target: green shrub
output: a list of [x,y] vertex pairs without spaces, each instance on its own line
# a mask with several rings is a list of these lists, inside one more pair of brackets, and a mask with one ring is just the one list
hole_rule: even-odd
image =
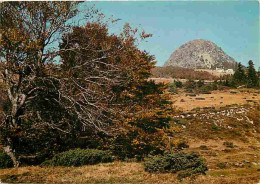
[[207,85],[203,86],[200,88],[200,93],[205,94],[211,94],[212,89],[211,86]]
[[232,151],[229,149],[224,149],[223,151],[227,153]]
[[176,94],[177,92],[177,88],[175,83],[173,82],[168,85],[168,89],[171,94]]
[[212,128],[214,130],[219,130],[219,127],[215,125],[213,125]]
[[178,125],[186,125],[187,123],[185,120],[181,119],[174,119],[174,122]]
[[99,150],[91,149],[74,149],[76,150],[71,150],[64,152],[58,154],[53,157],[52,160],[48,160],[42,163],[42,166],[50,165],[55,166],[74,166],[91,165],[101,163],[111,162],[114,161],[114,157],[112,156],[111,152]]
[[248,124],[244,124],[245,127],[248,128],[249,128],[249,125]]
[[147,172],[154,173],[174,173],[178,172],[178,178],[181,179],[185,177],[193,176],[201,174],[205,174],[206,170],[207,172],[207,167],[205,162],[198,154],[194,153],[188,153],[181,152],[174,154],[170,154],[160,155],[154,156],[144,162],[145,169]]
[[197,83],[197,86],[200,87],[204,86],[204,81],[203,80],[199,80]]
[[189,145],[184,141],[180,142],[177,144],[177,149],[181,150],[185,148],[189,148]]
[[225,142],[222,144],[229,148],[234,148],[234,144],[231,142]]
[[218,162],[216,166],[221,169],[222,169],[226,168],[227,164],[228,163],[223,162],[219,162],[219,164]]
[[10,168],[13,167],[13,164],[11,159],[8,155],[3,152],[0,151],[0,169]]
[[180,81],[176,81],[175,84],[177,88],[182,88],[183,86],[182,82]]

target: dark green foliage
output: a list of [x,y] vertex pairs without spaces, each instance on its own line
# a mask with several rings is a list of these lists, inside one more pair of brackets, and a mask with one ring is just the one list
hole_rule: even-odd
[[222,88],[223,90],[223,85],[222,85],[217,81],[212,82],[214,83],[206,83],[202,80],[200,80],[197,82],[190,80],[186,82],[184,86],[185,86],[186,92],[195,93],[207,94],[211,94],[211,91],[216,90],[218,90]]
[[215,125],[213,125],[212,128],[214,130],[219,130],[219,127]]
[[[2,141],[4,141],[8,136],[12,135],[12,139],[13,145],[16,149],[16,154],[20,156],[21,155],[30,156],[32,157],[26,157],[21,160],[20,159],[20,163],[26,165],[33,165],[38,164],[47,159],[52,157],[56,153],[66,150],[74,148],[78,145],[78,137],[80,128],[79,121],[68,114],[64,108],[57,101],[59,93],[58,92],[59,86],[56,81],[50,79],[48,84],[48,81],[43,82],[40,80],[35,80],[32,84],[35,88],[38,87],[42,89],[34,93],[35,96],[33,101],[29,101],[26,105],[24,110],[20,111],[24,118],[19,118],[19,128],[13,129],[7,129],[4,127],[0,127],[0,133],[3,138]],[[47,122],[53,126],[51,127],[43,123],[41,126],[35,126],[35,122],[42,122],[40,121]],[[5,104],[5,112],[10,111],[10,102],[7,100]],[[67,134],[64,132],[70,132],[72,134]],[[59,129],[64,131],[59,131]],[[40,119],[37,117],[41,117]]]
[[183,83],[180,81],[176,81],[175,83],[177,88],[182,88],[183,87]]
[[199,80],[197,83],[198,88],[199,87],[202,87],[204,85],[204,81],[203,80]]
[[229,149],[224,149],[223,151],[227,153],[232,151]]
[[13,164],[11,159],[8,155],[1,151],[0,152],[0,169],[9,168],[13,167]]
[[219,162],[219,164],[218,162],[216,166],[221,169],[223,169],[227,167],[227,163],[223,162]]
[[114,158],[110,151],[106,151],[91,149],[74,149],[76,150],[71,150],[64,152],[58,154],[53,157],[52,160],[48,160],[42,163],[43,167],[44,165],[61,166],[74,166],[91,165],[101,163],[111,162],[114,161]]
[[242,63],[239,63],[237,69],[234,74],[233,79],[234,83],[237,85],[241,85],[246,83],[246,78],[247,78],[244,70],[241,64]]
[[172,94],[178,93],[177,92],[177,88],[175,82],[173,82],[169,84],[168,87],[168,91]]
[[254,67],[254,64],[251,59],[248,64],[249,64],[248,69],[248,75],[247,80],[248,86],[249,88],[256,87],[259,85],[259,81],[256,71]]
[[170,154],[160,155],[152,157],[146,161],[144,162],[145,170],[151,173],[174,173],[178,172],[178,178],[181,179],[185,177],[193,176],[201,174],[205,174],[205,173],[208,169],[205,162],[198,154],[194,153],[186,153],[181,152],[174,154]]
[[186,93],[187,92],[194,92],[194,91],[196,88],[196,82],[192,80],[188,80],[185,84]]
[[189,145],[184,141],[181,142],[177,144],[177,149],[181,150],[185,148],[189,148]]
[[225,142],[222,144],[229,148],[234,148],[234,144],[231,142]]
[[200,91],[200,93],[205,94],[211,94],[212,89],[210,85],[203,85],[205,86],[201,86]]
[[178,125],[186,125],[187,123],[185,120],[181,119],[174,119],[174,123]]

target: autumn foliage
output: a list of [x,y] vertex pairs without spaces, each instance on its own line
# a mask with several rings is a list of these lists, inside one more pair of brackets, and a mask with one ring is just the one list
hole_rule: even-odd
[[[119,35],[110,34],[108,28],[111,21],[104,21],[104,15],[90,8],[85,15],[83,27],[71,20],[78,14],[77,3],[71,2],[9,2],[1,4],[1,22],[0,26],[1,40],[1,64],[2,84],[5,88],[1,92],[5,102],[1,102],[3,111],[0,124],[1,140],[4,150],[11,158],[15,166],[25,163],[27,158],[32,158],[34,164],[49,158],[55,153],[78,147],[83,148],[94,148],[111,150],[121,158],[132,157],[142,158],[149,153],[155,154],[163,152],[165,148],[164,140],[166,136],[164,130],[169,124],[172,109],[167,96],[163,93],[164,86],[147,80],[155,63],[153,56],[137,47],[138,43],[151,35],[133,28],[128,23]],[[93,19],[96,15],[98,19]]]
[[[126,25],[123,33],[119,36],[108,34],[107,26],[94,23],[89,23],[84,27],[78,27],[74,28],[73,33],[64,36],[61,46],[61,51],[64,47],[72,51],[61,54],[63,62],[64,71],[68,72],[74,82],[70,83],[64,84],[64,88],[68,89],[67,93],[73,93],[73,102],[79,104],[84,104],[90,101],[94,107],[87,109],[83,112],[78,109],[79,113],[85,115],[85,121],[89,113],[97,115],[97,122],[100,122],[97,132],[102,132],[106,135],[99,141],[106,142],[103,148],[114,150],[114,152],[122,158],[131,157],[136,157],[141,158],[150,153],[160,153],[164,151],[165,147],[164,143],[165,135],[164,129],[169,125],[171,108],[168,98],[163,92],[165,88],[162,84],[157,84],[147,80],[150,75],[150,71],[154,66],[153,57],[146,52],[139,50],[136,46],[135,30],[132,30],[130,26]],[[77,86],[88,86],[88,91],[79,89]],[[66,40],[74,40],[68,43]]]

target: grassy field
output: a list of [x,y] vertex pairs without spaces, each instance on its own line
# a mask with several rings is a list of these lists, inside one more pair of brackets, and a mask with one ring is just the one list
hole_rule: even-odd
[[236,90],[214,91],[210,94],[199,94],[195,96],[187,96],[187,93],[184,92],[184,90],[179,91],[179,93],[175,95],[172,95],[172,100],[174,103],[174,107],[180,109],[185,112],[185,111],[189,111],[195,108],[212,107],[218,108],[229,105],[235,104],[239,105],[250,104],[259,104],[260,100],[259,95],[259,91],[255,90],[251,90],[241,89],[240,90],[236,89]]
[[[206,159],[209,169],[204,177],[204,175],[178,181],[176,174],[152,174],[145,172],[142,162],[126,162],[118,161],[111,163],[102,164],[80,167],[42,167],[36,166],[6,169],[0,170],[0,178],[2,182],[29,183],[182,183],[205,184],[255,184],[260,182],[260,122],[259,91],[253,90],[241,89],[234,92],[228,91],[215,91],[211,94],[199,95],[200,98],[205,98],[205,100],[197,100],[198,97],[188,97],[183,93],[172,95],[172,99],[176,103],[172,104],[179,109],[173,116],[174,122],[170,131],[174,132],[173,140],[176,145],[179,142],[184,142],[190,147],[183,149],[184,153],[193,151],[199,153],[202,157]],[[208,108],[212,103],[214,108]],[[180,101],[184,98],[184,102]]]
[[51,167],[47,168],[33,167],[24,167],[20,168],[10,169],[1,170],[0,177],[3,182],[26,183],[195,183],[216,184],[235,183],[233,184],[242,183],[246,183],[251,184],[256,183],[260,180],[259,177],[259,171],[257,171],[257,167],[253,167],[226,169],[211,169],[208,171],[206,176],[199,176],[194,179],[186,179],[180,182],[176,179],[176,175],[172,174],[150,174],[144,171],[142,163],[130,162],[115,162],[113,163],[101,164],[97,165],[80,167]]

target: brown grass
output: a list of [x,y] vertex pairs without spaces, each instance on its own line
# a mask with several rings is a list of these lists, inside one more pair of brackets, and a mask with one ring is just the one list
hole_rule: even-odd
[[[189,111],[195,108],[200,107],[200,108],[207,107],[212,107],[219,108],[223,106],[235,104],[239,105],[256,103],[260,104],[260,98],[259,91],[253,90],[246,90],[240,89],[242,90],[235,90],[217,91],[213,91],[212,94],[200,94],[195,97],[188,96],[187,97],[185,92],[183,91],[179,91],[179,93],[175,95],[172,95],[171,98],[174,103],[174,107],[180,109],[184,111]],[[205,98],[205,100],[198,100],[195,98]],[[230,92],[233,91],[238,92],[235,94]]]
[[101,164],[97,165],[81,167],[72,167],[68,168],[64,167],[51,167],[47,168],[33,167],[26,167],[11,169],[0,170],[0,178],[5,182],[12,182],[19,183],[17,182],[36,183],[196,183],[207,184],[214,183],[218,184],[229,183],[256,183],[259,178],[259,172],[256,167],[238,169],[228,170],[216,170],[208,171],[206,176],[200,176],[195,179],[186,179],[181,182],[178,181],[175,174],[150,174],[144,171],[142,163],[126,162],[115,162],[113,163]]
[[[238,121],[231,117],[225,117],[222,123],[233,127],[233,129],[226,129],[220,126],[220,130],[212,130],[212,124],[207,123],[214,119],[198,119],[198,116],[192,119],[181,119],[186,122],[185,128],[182,128],[183,125],[177,125],[173,128],[177,130],[174,135],[174,139],[179,139],[186,140],[189,147],[183,151],[187,152],[195,151],[199,153],[207,162],[209,170],[205,176],[199,176],[194,179],[188,178],[181,182],[177,180],[176,174],[152,174],[145,172],[142,163],[117,161],[112,163],[101,164],[81,167],[40,167],[36,166],[7,169],[0,170],[0,178],[3,182],[26,183],[162,183],[215,184],[253,184],[260,183],[260,171],[256,171],[260,168],[260,132],[259,123],[260,116],[258,108],[254,106],[246,115],[250,120],[254,120],[254,124],[242,121]],[[172,95],[172,100],[175,101],[174,106],[185,111],[179,113],[184,113],[198,107],[205,107],[212,106],[217,109],[223,106],[234,104],[242,105],[243,104],[255,104],[246,100],[252,100],[259,104],[259,91],[255,90],[242,89],[238,90],[234,90],[238,93],[230,93],[230,91],[214,91],[213,94],[205,94],[194,97],[186,96],[184,92],[177,95]],[[227,141],[231,142],[236,146],[233,148],[228,148],[223,143]],[[227,167],[222,169],[218,168],[218,163],[227,163]],[[205,111],[199,113],[208,113],[213,112],[213,110]],[[205,98],[205,100],[197,100],[194,98]],[[202,145],[208,149],[201,149]],[[184,98],[184,102],[179,101]],[[243,126],[248,123],[248,126]],[[237,127],[232,126],[237,124]],[[252,164],[257,163],[258,165]]]

